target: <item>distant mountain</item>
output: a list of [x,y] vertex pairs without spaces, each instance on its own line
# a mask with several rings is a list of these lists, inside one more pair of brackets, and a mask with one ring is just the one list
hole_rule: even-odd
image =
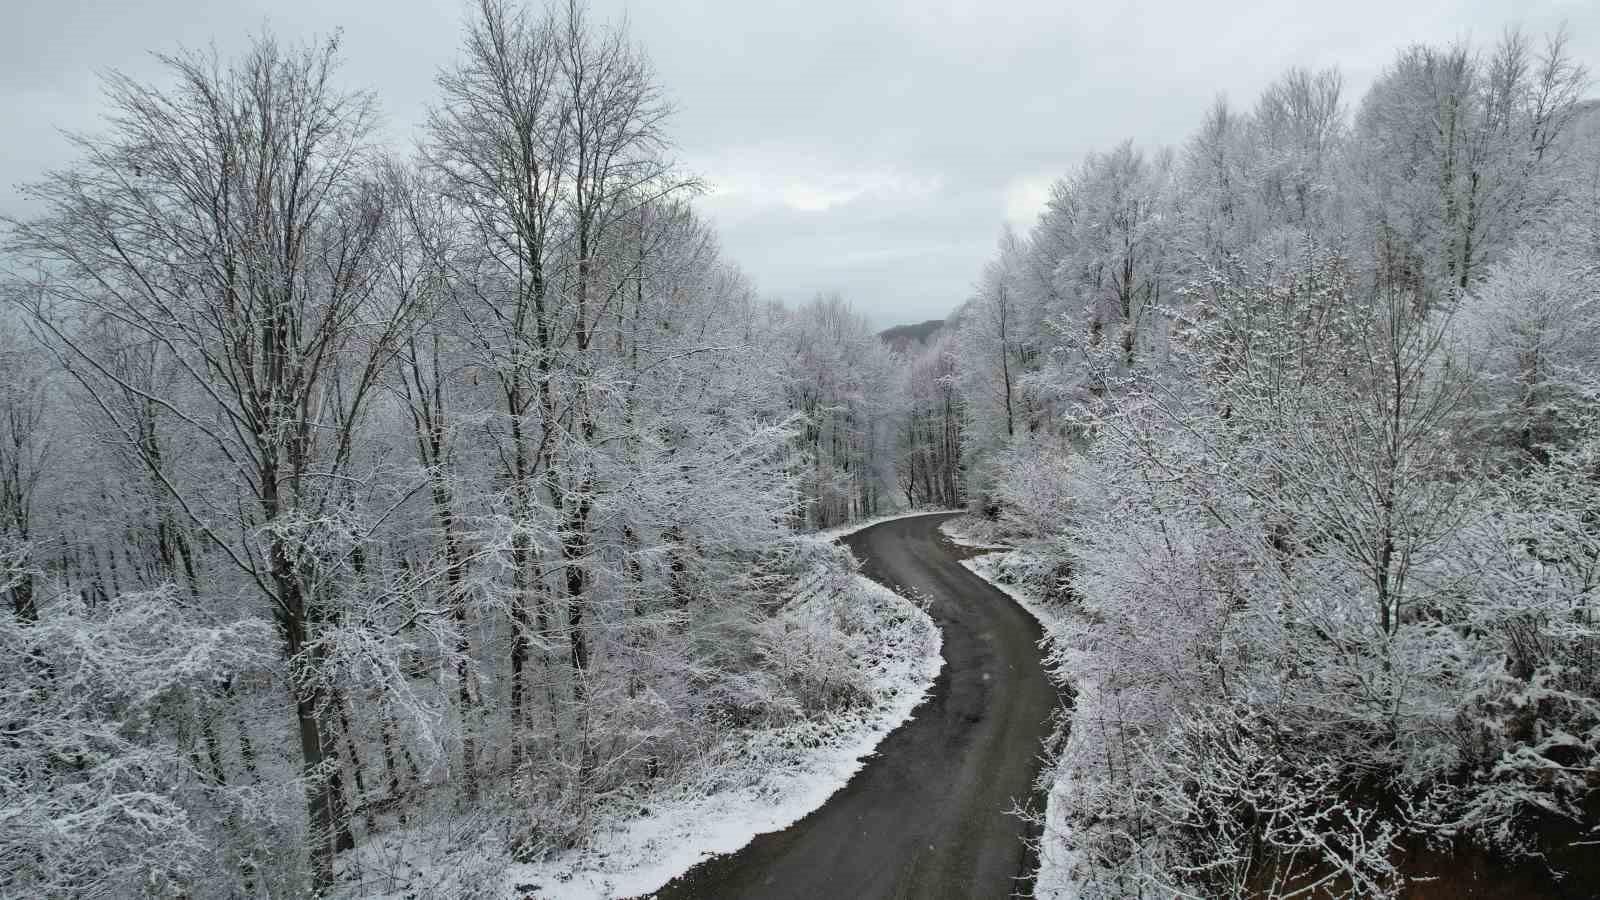
[[948,323],[943,319],[933,319],[919,323],[894,326],[880,332],[878,336],[895,350],[904,350],[914,346],[923,346],[930,342],[934,337]]

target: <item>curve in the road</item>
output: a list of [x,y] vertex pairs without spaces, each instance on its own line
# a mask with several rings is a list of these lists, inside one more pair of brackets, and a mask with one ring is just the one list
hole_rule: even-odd
[[1040,662],[1038,623],[1007,597],[960,565],[937,528],[947,517],[925,516],[888,521],[845,538],[868,576],[901,593],[931,598],[930,613],[943,631],[945,664],[929,697],[910,721],[886,737],[860,772],[821,807],[788,829],[759,836],[739,851],[706,861],[662,888],[658,898],[996,898],[1029,893],[1033,859],[1027,848],[1028,826],[1013,810],[1038,804],[1033,784],[1039,772],[1041,747],[1059,699]]

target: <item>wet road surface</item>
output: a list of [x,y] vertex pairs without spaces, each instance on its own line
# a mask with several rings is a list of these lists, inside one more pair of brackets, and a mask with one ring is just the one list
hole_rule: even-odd
[[961,566],[937,526],[948,517],[931,515],[888,521],[845,538],[868,576],[905,595],[931,597],[930,613],[943,631],[945,664],[929,696],[909,721],[885,738],[860,772],[821,807],[786,830],[759,836],[738,852],[706,861],[662,888],[659,898],[804,898],[822,900],[881,898],[998,898],[1032,893],[1027,878],[1036,864],[1024,841],[1029,827],[1011,811],[1041,802],[1032,787],[1058,696],[1041,665],[1039,624],[1013,601]]

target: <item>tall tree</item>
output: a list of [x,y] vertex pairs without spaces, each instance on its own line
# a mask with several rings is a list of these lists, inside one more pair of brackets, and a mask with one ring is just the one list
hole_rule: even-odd
[[[12,246],[44,272],[28,311],[90,394],[195,528],[264,599],[278,628],[293,696],[311,834],[310,858],[315,885],[332,882],[334,842],[349,835],[328,758],[335,756],[329,697],[321,669],[330,649],[323,631],[339,617],[339,573],[348,561],[333,555],[349,539],[333,533],[355,500],[350,485],[360,477],[359,426],[379,373],[404,339],[410,305],[385,306],[373,290],[387,200],[370,167],[373,98],[336,88],[337,41],[291,50],[264,36],[232,64],[197,54],[161,57],[177,86],[168,92],[112,74],[107,90],[116,111],[109,135],[75,139],[85,161],[27,189],[47,212],[33,221],[15,222]],[[139,425],[118,412],[113,393],[132,392],[181,420],[185,439],[201,442],[228,463],[219,471],[174,472],[140,440]],[[159,393],[123,378],[101,349],[76,330],[101,319],[161,348],[171,358],[185,390]]]

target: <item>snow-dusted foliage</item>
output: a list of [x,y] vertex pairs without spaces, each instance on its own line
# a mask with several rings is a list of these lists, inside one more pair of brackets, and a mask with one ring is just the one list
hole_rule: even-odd
[[1415,48],[1402,53],[1350,116],[1336,72],[1289,72],[1246,114],[1219,103],[1181,154],[1118,147],[1062,182],[1030,235],[1008,239],[962,315],[965,467],[985,533],[1023,548],[984,574],[1021,585],[1052,618],[1050,661],[1076,697],[1053,767],[1040,894],[1066,896],[1391,896],[1416,877],[1449,875],[1406,860],[1421,848],[1561,870],[1578,864],[1595,828],[1600,742],[1595,506],[1600,244],[1595,242],[1593,106],[1579,103],[1587,78],[1558,34],[1539,47],[1513,30],[1492,50]]
[[869,326],[868,320],[838,297],[822,297],[796,310],[780,315],[774,355],[786,363],[777,371],[788,407],[799,416],[796,475],[805,501],[803,524],[812,528],[831,528],[854,519],[878,515],[896,506],[896,422],[899,416],[899,385],[890,352]]
[[791,309],[760,300],[690,203],[698,182],[672,164],[664,88],[624,29],[591,22],[582,5],[478,0],[411,159],[380,145],[376,96],[340,87],[337,42],[167,56],[162,84],[108,74],[103,130],[73,138],[78,156],[26,188],[31,218],[5,221],[0,344],[0,894],[22,896],[518,895],[560,884],[646,891],[693,846],[722,847],[818,803],[932,679],[937,635],[921,610],[862,582],[841,550],[796,535],[910,507],[971,505],[973,541],[1018,548],[981,570],[1023,592],[1050,630],[1050,665],[1076,698],[1053,749],[1040,893],[1076,896],[1387,896],[1431,871],[1414,854],[1470,854],[1547,873],[1580,865],[1600,826],[1600,529],[1600,115],[1564,36],[1402,51],[1352,109],[1337,71],[1289,71],[1248,110],[1217,102],[1181,148],[1118,147],[1084,156],[1027,234],[1004,232],[969,301],[922,345],[890,348],[838,297]]
[[353,876],[345,891],[352,896],[521,896],[531,891],[544,897],[594,898],[646,895],[711,853],[733,852],[757,834],[786,827],[811,811],[845,783],[880,739],[912,714],[941,666],[938,629],[919,607],[858,574],[844,549],[810,537],[789,541],[772,562],[766,589],[777,599],[771,615],[742,622],[743,637],[699,633],[699,639],[761,658],[760,667],[722,665],[709,658],[679,677],[698,681],[717,693],[697,699],[686,684],[675,697],[661,684],[651,691],[651,704],[676,711],[675,728],[656,723],[653,751],[663,760],[661,776],[628,784],[599,799],[592,832],[585,841],[533,855],[514,852],[515,832],[479,831],[462,840],[459,821],[440,816],[378,834],[346,860]]
[[[488,0],[476,4],[413,160],[378,144],[376,97],[340,87],[337,40],[296,48],[262,35],[236,60],[198,52],[166,57],[162,84],[108,75],[105,130],[75,138],[79,159],[26,188],[36,216],[5,222],[5,305],[0,317],[0,588],[9,692],[0,715],[0,894],[24,896],[306,896],[337,887],[474,895],[514,892],[503,871],[583,852],[656,799],[740,775],[733,748],[824,731],[835,713],[873,735],[903,710],[880,695],[926,681],[928,622],[917,609],[864,594],[847,555],[794,535],[895,509],[902,394],[890,352],[843,300],[822,300],[794,311],[761,301],[688,203],[697,183],[669,163],[668,108],[646,58],[622,28],[592,22],[579,2],[546,9]],[[774,766],[805,762],[773,750]]]
[[899,490],[908,507],[953,508],[959,506],[963,495],[960,468],[962,453],[962,399],[956,380],[959,370],[959,350],[950,331],[946,328],[925,348],[902,359],[899,380],[894,389],[903,402],[903,415],[895,443],[898,453],[895,466]]
[[0,646],[8,689],[0,705],[7,740],[0,752],[0,855],[5,893],[20,896],[131,896],[182,893],[197,887],[220,894],[257,879],[251,860],[264,852],[282,823],[245,822],[262,791],[251,784],[229,785],[221,776],[228,686],[268,675],[273,654],[271,629],[259,618],[208,624],[187,600],[169,590],[120,595],[91,609],[76,601],[48,603],[39,619],[0,618]]

